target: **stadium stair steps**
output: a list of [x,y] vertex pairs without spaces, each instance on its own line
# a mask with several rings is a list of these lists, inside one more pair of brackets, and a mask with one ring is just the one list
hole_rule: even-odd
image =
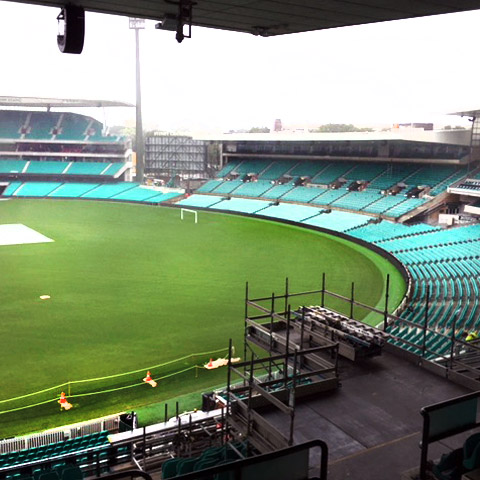
[[54,194],[57,190],[63,186],[63,183],[61,184],[56,187],[50,192],[45,196],[52,196],[52,194]]
[[271,206],[271,203],[267,202],[266,203],[265,201],[266,205],[258,210],[255,211],[254,214],[258,214],[262,211]]
[[[102,187],[107,187],[111,184],[100,185],[89,192],[87,192],[81,196],[85,198],[109,199],[120,193],[123,193],[136,187],[138,185],[134,183],[133,182],[130,186],[123,189],[119,192],[111,193],[110,195],[106,196],[102,196],[96,197],[95,194],[96,191],[102,189]],[[88,193],[88,197],[86,196]]]
[[102,171],[100,174],[101,175],[105,175],[110,168],[111,168],[113,164],[111,163],[109,163]]
[[318,211],[312,215],[302,219],[300,222],[304,223],[318,216],[323,214],[323,211]]
[[369,203],[360,209],[360,210],[364,211],[368,211],[366,209],[380,200],[381,200],[382,196],[381,198],[377,198],[373,200]]
[[70,169],[72,166],[74,162],[69,162],[65,169],[62,173],[65,174],[67,174]]

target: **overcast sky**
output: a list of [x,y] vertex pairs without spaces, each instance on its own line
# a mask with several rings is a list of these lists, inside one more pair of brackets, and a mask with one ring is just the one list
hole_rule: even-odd
[[[480,73],[475,33],[480,23],[480,11],[266,38],[245,34],[193,27],[193,38],[177,44],[174,32],[154,30],[154,22],[148,22],[141,36],[142,94],[144,127],[167,130],[222,131],[260,126],[273,127],[274,118],[281,118],[285,126],[313,126],[325,123],[385,124],[414,121],[431,121],[461,124],[461,120],[442,117],[443,113],[480,107],[478,84]],[[128,29],[128,18],[87,13],[85,46],[82,55],[66,55],[59,52],[56,43],[58,9],[0,1],[1,95],[55,97],[116,100],[135,103],[135,51],[134,32]],[[106,120],[111,125],[134,120],[134,109],[107,109]]]

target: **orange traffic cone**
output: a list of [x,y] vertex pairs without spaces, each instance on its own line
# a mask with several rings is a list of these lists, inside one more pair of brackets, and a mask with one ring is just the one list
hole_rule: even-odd
[[58,402],[60,405],[61,409],[64,408],[62,409],[68,410],[72,408],[72,404],[69,403],[64,392],[61,392],[60,398]]
[[143,380],[144,382],[149,384],[153,387],[155,387],[157,386],[157,382],[156,382],[152,379],[150,371],[147,371],[147,375],[146,376]]

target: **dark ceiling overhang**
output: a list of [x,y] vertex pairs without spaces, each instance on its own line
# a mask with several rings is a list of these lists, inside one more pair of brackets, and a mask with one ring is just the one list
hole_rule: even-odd
[[[267,36],[316,30],[433,15],[480,9],[480,0],[451,0],[433,1],[411,0],[359,0],[355,1],[337,0],[197,0],[193,7],[193,25],[244,32]],[[36,4],[61,8],[67,3],[78,5],[89,11],[163,21],[166,15],[176,15],[179,7],[172,1],[156,0],[78,0],[71,2],[56,0],[18,0],[22,3]]]

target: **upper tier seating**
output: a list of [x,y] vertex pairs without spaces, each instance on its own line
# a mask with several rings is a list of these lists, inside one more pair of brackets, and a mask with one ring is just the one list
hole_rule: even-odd
[[210,180],[197,189],[197,192],[204,193],[208,193],[212,191],[221,184],[223,183],[222,180]]
[[289,173],[293,177],[306,177],[313,178],[317,175],[327,166],[329,162],[321,161],[303,161],[297,163]]
[[25,136],[26,139],[39,140],[52,139],[53,134],[52,133],[53,129],[58,125],[60,118],[61,113],[55,112],[31,112],[30,120],[28,126],[28,132]]
[[271,160],[255,159],[251,159],[253,160],[243,161],[232,171],[241,175],[249,174],[251,173],[260,174],[272,163]]
[[[246,182],[242,184],[237,188],[235,190],[235,195],[242,196],[260,197],[266,192],[272,188],[271,182],[267,180],[257,180],[259,181]],[[220,190],[218,189],[215,191],[217,192]]]
[[[379,191],[372,190],[374,191],[368,191],[360,192],[354,191],[348,193],[332,203],[332,207],[348,209],[353,210],[362,210],[371,204],[383,198]],[[320,199],[324,197],[320,197],[319,201]]]
[[369,187],[385,190],[390,188],[399,183],[403,182],[408,184],[408,178],[421,168],[418,164],[394,164],[392,165],[385,165],[384,172],[369,183]]
[[[415,186],[426,185],[433,188],[437,185],[442,183],[458,172],[458,167],[447,165],[429,165],[421,168],[407,179],[405,183],[410,186]],[[463,175],[467,173],[463,166],[460,171]]]
[[217,174],[217,178],[222,178],[229,174],[236,166],[240,163],[239,160],[233,159],[235,160],[232,160],[221,169]]
[[274,186],[262,194],[263,199],[264,198],[271,199],[277,199],[284,196],[285,194],[289,192],[294,188],[293,184],[289,183],[290,184],[276,185]]
[[325,205],[325,206],[329,205],[338,200],[342,197],[347,195],[349,193],[344,189],[339,189],[335,190],[333,189],[329,189],[324,191],[321,195],[315,198],[311,203],[321,205]]
[[21,127],[25,124],[27,117],[27,112],[20,111],[6,110],[2,110],[0,113],[0,137],[10,139],[16,139],[20,138],[21,134]]
[[285,160],[279,160],[277,161],[273,161],[263,173],[259,177],[260,179],[267,180],[275,180],[281,177],[286,174],[294,167],[295,163],[291,161]]
[[71,140],[80,141],[85,139],[87,128],[91,121],[91,118],[81,115],[66,113],[62,117],[61,122],[59,126],[60,133],[57,134],[56,139],[59,140]]
[[397,218],[420,206],[427,201],[424,199],[409,198],[385,211],[384,213],[385,215]]
[[[364,212],[374,215],[383,215],[387,217],[399,218],[427,202],[434,196],[446,191],[447,187],[465,176],[466,172],[465,167],[447,165],[391,164],[378,162],[327,161],[269,160],[261,159],[243,160],[235,159],[232,163],[225,166],[215,179],[208,181],[196,191],[200,193],[212,193],[218,195],[245,196],[312,204],[341,209]],[[405,195],[410,189],[422,185],[432,188],[424,198],[407,198]],[[386,191],[399,183],[404,190],[394,195],[385,195]],[[242,183],[246,173],[257,175],[259,180]],[[360,191],[347,191],[346,188],[355,182],[362,183]],[[241,175],[235,180],[225,181],[221,178],[231,173]],[[294,186],[301,177],[311,179],[306,181],[307,186]],[[333,182],[337,182],[336,188],[315,188],[314,185],[331,186]],[[288,183],[281,185],[275,183],[282,178],[284,182],[286,174]]]
[[323,170],[312,179],[312,183],[329,185],[336,180],[342,177],[346,177],[348,172],[354,168],[356,164],[352,162],[330,162]]
[[301,186],[299,186],[294,188],[284,195],[282,199],[286,201],[291,201],[295,202],[308,203],[313,201],[317,197],[323,193],[324,193],[328,190],[321,188],[312,188]]
[[0,138],[16,140],[20,139],[38,141],[76,142],[85,141],[108,142],[121,140],[121,138],[116,136],[108,136],[103,135],[103,125],[93,118],[74,113],[69,113],[34,111],[26,111],[0,110]]
[[351,170],[345,175],[345,178],[352,180],[359,180],[370,181],[377,177],[381,174],[385,172],[385,165],[381,163],[369,163],[363,162],[358,164]]
[[378,214],[382,214],[388,211],[394,207],[405,201],[405,197],[400,195],[386,195],[388,196],[383,196],[378,199],[374,202],[364,207],[364,211],[369,213]]
[[227,181],[220,184],[213,190],[212,189],[212,193],[219,194],[228,194],[232,192],[244,183],[240,180],[233,180],[231,181]]
[[90,162],[50,160],[30,160],[0,159],[0,174],[8,174],[15,173],[29,175],[56,176],[86,176],[99,175],[107,177],[114,177],[126,164],[122,162],[110,163],[112,162]]

